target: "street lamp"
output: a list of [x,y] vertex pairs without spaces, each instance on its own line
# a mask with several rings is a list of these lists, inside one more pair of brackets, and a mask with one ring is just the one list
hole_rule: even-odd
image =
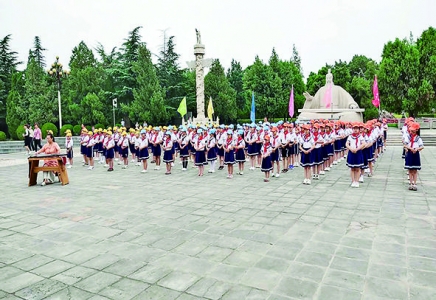
[[59,116],[59,129],[62,128],[62,124],[61,103],[61,98],[60,94],[61,84],[61,78],[66,77],[70,74],[70,71],[66,70],[67,71],[63,71],[63,67],[61,63],[59,61],[59,56],[56,56],[56,61],[51,65],[51,69],[47,70],[48,74],[56,79],[58,88],[58,96]]

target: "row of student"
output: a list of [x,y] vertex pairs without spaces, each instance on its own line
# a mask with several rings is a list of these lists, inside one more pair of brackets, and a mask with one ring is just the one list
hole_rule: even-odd
[[[313,169],[312,179],[317,179],[346,156],[346,140],[352,131],[350,123],[344,124],[339,121],[334,124],[327,121],[315,121],[310,125],[303,126],[303,133],[291,124],[281,123],[276,126],[265,126],[261,128],[252,124],[248,130],[239,129],[233,130],[231,125],[226,129],[223,125],[218,128],[196,128],[192,126],[178,129],[169,127],[165,134],[158,127],[148,131],[142,129],[139,133],[131,131],[129,135],[122,129],[115,128],[116,134],[106,130],[98,130],[93,133],[84,130],[81,141],[81,151],[89,165],[89,169],[93,169],[94,149],[101,158],[100,162],[106,160],[109,167],[108,171],[113,171],[113,158],[119,156],[124,162],[123,168],[127,168],[129,148],[133,158],[142,162],[143,168],[142,172],[147,172],[147,159],[151,153],[158,169],[163,150],[163,159],[166,164],[166,174],[170,174],[177,152],[179,152],[183,167],[182,170],[186,170],[189,156],[193,156],[195,163],[199,171],[199,177],[204,175],[204,165],[209,162],[211,166],[210,172],[214,172],[216,160],[220,160],[220,168],[227,164],[229,178],[233,178],[233,165],[238,163],[239,174],[243,174],[246,155],[250,158],[251,165],[250,170],[255,170],[254,165],[258,158],[265,175],[265,181],[269,181],[270,172],[273,171],[273,176],[278,177],[280,172],[280,160],[284,161],[283,166],[288,166],[288,159],[293,164],[301,153],[301,164],[305,169],[304,184],[310,184],[311,169]],[[383,132],[380,128],[380,123],[371,122],[371,128],[365,129],[361,125],[362,136],[366,136],[367,142],[372,141],[370,147],[375,154],[368,157],[363,165],[355,168],[368,168],[370,177],[372,173],[372,162],[383,148],[382,140]],[[353,175],[353,186],[363,181],[363,172],[357,181]],[[274,167],[278,170],[274,175]],[[281,172],[287,172],[285,168]]]

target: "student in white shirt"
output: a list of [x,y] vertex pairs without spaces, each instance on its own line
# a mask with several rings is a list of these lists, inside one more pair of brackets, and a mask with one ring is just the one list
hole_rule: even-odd
[[410,182],[409,186],[409,190],[417,191],[416,182],[417,182],[418,172],[421,168],[420,154],[419,152],[423,150],[424,146],[423,142],[421,138],[418,134],[418,131],[420,127],[419,123],[414,122],[409,125],[409,129],[410,133],[409,137],[405,140],[404,147],[406,151],[405,163],[405,167],[403,167],[409,171],[409,178]]
[[347,166],[351,169],[350,174],[352,182],[351,187],[355,187],[355,188],[359,187],[359,180],[361,173],[361,168],[364,166],[362,149],[365,147],[364,139],[360,133],[359,123],[355,123],[352,125],[353,129],[353,134],[349,135],[346,142],[346,147],[349,151],[348,150],[347,162]]

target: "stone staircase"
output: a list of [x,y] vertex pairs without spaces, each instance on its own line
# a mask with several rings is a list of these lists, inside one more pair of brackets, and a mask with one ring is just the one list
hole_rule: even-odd
[[[16,153],[25,151],[24,145],[24,141],[2,141],[4,142],[0,142],[0,154]],[[61,149],[65,149],[65,137],[56,137],[55,140],[59,145]],[[80,142],[80,137],[73,137],[73,142],[75,147],[79,146]],[[43,146],[46,142],[47,141],[43,140],[42,139],[41,143]]]
[[[395,128],[389,128],[388,133],[387,145],[394,146],[402,146],[402,138],[401,131]],[[431,146],[436,146],[436,130],[428,129],[421,129],[421,137],[424,143],[424,147]]]

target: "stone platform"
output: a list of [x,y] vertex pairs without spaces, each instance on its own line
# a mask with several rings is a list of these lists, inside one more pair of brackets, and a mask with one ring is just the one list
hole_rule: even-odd
[[0,185],[2,189],[0,200],[0,298],[11,299],[276,299],[436,299],[436,168],[436,147],[426,147],[422,153],[423,169],[420,173],[418,192],[407,191],[407,177],[402,167],[401,147],[390,147],[377,163],[374,177],[366,179],[359,189],[350,188],[349,171],[343,162],[310,186],[302,185],[303,169],[297,168],[264,184],[261,171],[248,171],[228,181],[224,170],[198,178],[195,168],[183,173],[178,164],[172,175],[164,176],[165,170],[153,171],[153,164],[147,174],[140,174],[137,166],[122,171],[119,166],[110,174],[101,165],[91,172],[78,165],[80,158],[76,157],[76,166],[68,170],[71,184],[27,187],[28,161],[20,154],[0,155]]

